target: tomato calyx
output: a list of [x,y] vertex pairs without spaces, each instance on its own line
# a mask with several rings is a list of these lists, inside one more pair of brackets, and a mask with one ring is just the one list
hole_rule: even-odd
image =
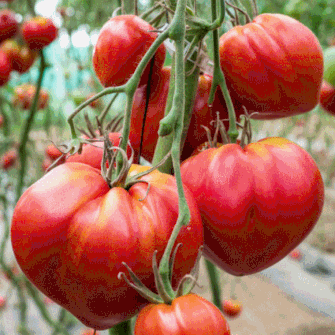
[[[173,300],[183,295],[189,294],[197,283],[199,272],[200,261],[203,247],[200,247],[196,261],[194,266],[190,273],[184,276],[180,281],[176,290],[177,291],[173,291],[173,297],[166,288],[166,284],[162,276],[159,271],[159,268],[157,264],[157,250],[154,251],[152,259],[152,267],[154,275],[156,289],[158,294],[153,292],[145,286],[128,265],[124,261],[122,263],[126,268],[132,281],[129,280],[124,272],[119,272],[118,277],[119,280],[123,279],[127,284],[129,286],[136,290],[139,294],[150,302],[156,304],[161,304],[163,303],[171,305]],[[171,282],[172,278],[175,258],[179,248],[183,246],[179,242],[173,252],[169,264],[169,281]]]

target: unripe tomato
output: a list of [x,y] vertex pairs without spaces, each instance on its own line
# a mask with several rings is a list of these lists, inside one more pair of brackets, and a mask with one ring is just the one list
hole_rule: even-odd
[[12,69],[11,61],[10,60],[6,54],[5,55],[4,51],[0,50],[0,86],[2,86],[4,85],[9,81],[10,77],[10,73]]
[[296,20],[287,16],[279,14],[263,14],[256,17],[252,22],[242,26],[236,26],[220,37],[220,61],[231,95],[243,104],[250,114],[258,112],[251,117],[259,119],[274,119],[298,114],[310,111],[318,104],[323,74],[323,52],[316,36],[305,26]]
[[[178,194],[175,178],[156,170],[141,178],[141,182],[135,184],[127,190],[120,187],[110,187],[103,178],[99,170],[83,163],[66,163],[52,169],[23,193],[14,210],[11,229],[11,238],[13,250],[18,263],[25,275],[42,293],[69,311],[88,327],[100,330],[107,329],[137,314],[148,302],[124,281],[117,278],[120,271],[127,272],[123,262],[129,265],[145,286],[155,292],[155,283],[152,267],[152,255],[157,250],[157,261],[160,261],[178,217]],[[203,243],[203,228],[197,205],[189,190],[185,189],[186,199],[190,209],[191,217],[189,225],[182,228],[175,243],[184,245],[177,251],[173,274],[172,284],[175,289],[182,277],[190,272],[197,258],[199,248]],[[127,177],[131,177],[150,168],[133,164]]]
[[324,77],[323,75],[324,80],[330,84],[330,85],[335,86],[335,46],[327,48],[324,52]]
[[21,29],[22,36],[28,45],[30,49],[35,50],[41,50],[55,40],[58,34],[58,29],[50,18],[40,17],[35,17],[28,21],[24,22],[24,23]]
[[192,192],[197,201],[204,225],[204,252],[207,257],[227,272],[236,276],[248,275],[262,270],[274,264],[283,258],[292,250],[310,233],[317,221],[322,211],[324,199],[324,187],[321,174],[316,164],[312,158],[304,149],[284,138],[267,138],[241,148],[238,144],[229,144],[206,150],[184,161],[181,166],[182,179],[185,184]]
[[320,104],[324,110],[328,112],[330,114],[335,115],[335,88],[330,84],[324,80],[323,80],[321,89],[320,100]]
[[194,294],[184,295],[173,300],[171,305],[163,304],[151,304],[145,307],[139,314],[137,318],[134,331],[135,335],[146,335],[150,334],[161,335],[231,335],[229,326],[221,311],[214,305],[200,296]]
[[242,306],[241,302],[233,299],[228,299],[223,301],[222,308],[223,312],[225,315],[233,318],[239,316],[242,310]]
[[12,37],[17,34],[18,28],[18,23],[15,17],[15,13],[13,11],[6,9],[4,9],[0,11],[0,42],[1,42]]
[[4,170],[6,170],[12,167],[13,167],[17,160],[17,154],[16,150],[11,150],[7,152],[2,156],[1,163],[1,165]]
[[[151,31],[155,29],[149,23],[134,15],[121,15],[112,18],[103,26],[99,34],[98,39],[93,52],[93,64],[95,72],[102,85],[106,87],[111,86],[117,86],[125,84],[132,75],[145,54],[151,45],[155,40],[157,36],[156,32]],[[158,49],[154,57],[153,75],[160,70],[163,65],[165,58],[165,46],[162,44]],[[149,77],[150,67],[150,61],[142,75],[140,85],[147,83]]]

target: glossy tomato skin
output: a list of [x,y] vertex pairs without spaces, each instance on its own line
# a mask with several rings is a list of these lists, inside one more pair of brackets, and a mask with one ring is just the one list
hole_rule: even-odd
[[231,335],[229,326],[220,310],[210,302],[199,296],[194,294],[190,294],[174,299],[171,305],[161,304],[151,304],[145,307],[140,313],[137,318],[134,331],[135,335],[146,335],[150,334],[161,335]]
[[[21,197],[14,211],[11,230],[12,244],[15,256],[22,270],[32,283],[44,294],[68,310],[87,326],[98,330],[107,329],[135,315],[147,302],[122,280],[117,279],[119,271],[127,272],[121,262],[126,262],[149,289],[155,290],[152,268],[152,254],[158,249],[158,261],[161,257],[178,216],[178,196],[174,177],[157,171],[141,178],[150,183],[149,193],[147,183],[137,183],[128,190],[118,187],[110,189],[98,170],[82,163],[65,163],[53,169],[28,189]],[[195,201],[189,191],[185,189],[187,199],[191,212],[191,223],[182,229],[176,243],[184,243],[177,253],[172,286],[176,287],[180,279],[192,269],[197,256],[198,250],[203,242],[203,230],[200,216]],[[129,175],[133,175],[143,171],[149,167],[133,165]]]
[[250,23],[244,26],[237,26],[220,37],[220,59],[221,67],[225,75],[228,87],[232,95],[244,105],[250,113],[258,112],[251,117],[259,119],[274,119],[303,113],[311,110],[317,105],[319,97],[323,73],[323,53],[320,45],[315,35],[304,25],[292,18],[279,14],[263,14],[258,16]]
[[10,75],[12,68],[11,62],[7,55],[2,51],[0,49],[0,86],[2,86],[6,84],[9,80],[10,79]]
[[330,84],[327,81],[323,80],[321,89],[320,100],[320,104],[325,111],[332,115],[335,115],[335,88]]
[[6,9],[4,9],[0,11],[0,42],[1,42],[12,37],[17,34],[18,28],[18,23],[15,17],[15,13],[13,11]]
[[23,23],[21,30],[22,36],[31,50],[40,50],[47,46],[56,39],[58,33],[58,29],[52,20],[44,17],[39,16],[32,19]]
[[[133,15],[121,15],[112,18],[103,26],[99,34],[98,39],[93,52],[93,66],[96,74],[102,85],[106,87],[111,86],[118,86],[126,83],[136,69],[146,52],[157,37],[157,33],[153,32],[154,28],[148,23],[137,16]],[[164,45],[161,45],[156,52],[153,68],[153,74],[159,71],[163,65],[166,53]],[[147,83],[150,69],[150,61],[141,77],[140,85]]]
[[185,161],[181,166],[182,179],[192,192],[197,201],[204,225],[204,251],[206,256],[220,267],[230,274],[237,276],[247,275],[258,272],[278,262],[299,244],[309,233],[317,222],[322,210],[324,199],[324,186],[320,172],[310,155],[303,149],[297,145],[283,138],[268,138],[248,145],[243,150],[238,144],[229,144],[216,149],[209,149]]
[[[185,142],[181,157],[186,160],[198,146],[207,141],[207,136],[205,131],[202,126],[206,126],[213,132],[212,120],[216,119],[216,112],[219,111],[221,119],[227,119],[228,116],[226,106],[221,92],[217,92],[212,107],[207,104],[212,81],[212,77],[206,74],[199,76],[198,87],[193,107],[193,111],[187,136]],[[159,122],[164,116],[168,93],[170,77],[170,67],[164,67],[152,82],[144,131],[142,155],[146,160],[151,161],[153,157],[155,148],[158,138]],[[147,86],[143,86],[138,88],[135,94],[131,117],[130,134],[129,138],[135,152],[135,158],[139,151],[143,117],[145,112],[146,94]],[[237,117],[243,113],[242,105],[237,105],[236,111]]]

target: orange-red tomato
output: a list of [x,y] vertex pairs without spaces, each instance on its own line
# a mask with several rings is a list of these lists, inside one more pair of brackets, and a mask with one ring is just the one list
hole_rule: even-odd
[[220,37],[220,61],[231,95],[243,104],[250,113],[258,112],[251,117],[259,119],[274,119],[298,114],[310,111],[318,104],[323,74],[323,52],[316,36],[305,26],[295,19],[279,14],[263,14],[256,17],[252,22],[242,26],[236,26]]
[[56,160],[58,158],[62,155],[62,153],[55,145],[51,144],[50,146],[49,144],[45,150],[45,153],[47,157],[48,157],[52,160]]
[[181,166],[182,180],[192,192],[197,201],[204,225],[204,252],[207,257],[227,272],[236,276],[247,275],[260,271],[274,264],[283,258],[292,250],[310,233],[317,221],[322,211],[324,199],[324,187],[320,171],[312,158],[304,149],[284,138],[268,138],[248,145],[243,148],[236,144],[229,144],[206,150],[184,161]]
[[223,301],[222,308],[223,312],[225,315],[233,318],[239,316],[242,310],[242,306],[241,302],[233,299],[228,299]]
[[[16,205],[12,219],[11,236],[12,246],[17,262],[28,279],[44,294],[69,311],[88,327],[100,330],[109,328],[135,315],[148,302],[122,280],[118,280],[118,273],[126,270],[122,262],[126,262],[149,289],[155,291],[155,283],[152,268],[152,254],[157,250],[157,260],[160,261],[178,216],[178,195],[175,177],[155,171],[141,178],[146,181],[135,184],[127,190],[120,187],[111,188],[102,177],[99,170],[83,163],[66,163],[54,168],[26,190]],[[186,197],[191,213],[191,220],[189,225],[182,228],[176,243],[183,243],[176,256],[172,284],[175,289],[181,278],[191,271],[197,257],[198,251],[203,242],[203,229],[200,215],[196,203],[189,190],[185,189]],[[133,164],[128,176],[133,176],[149,168]]]
[[332,115],[335,115],[335,88],[330,84],[324,80],[323,80],[321,89],[320,100],[320,104],[325,111]]
[[[95,72],[102,85],[106,87],[111,86],[116,86],[124,84],[132,75],[145,54],[157,37],[157,33],[152,31],[154,28],[148,23],[137,16],[133,15],[121,15],[112,18],[103,26],[99,34],[98,39],[93,52],[93,64]],[[165,58],[165,48],[163,44],[158,49],[154,57],[153,74],[160,70],[163,65]],[[140,85],[147,83],[149,77],[150,67],[150,61],[142,75]]]
[[6,170],[12,167],[13,167],[17,160],[17,154],[16,150],[10,150],[3,155],[1,159],[1,164],[2,168]]
[[12,11],[7,9],[4,9],[0,11],[0,42],[1,42],[12,37],[17,34],[18,28],[18,23],[15,17],[16,13]]
[[163,304],[151,304],[145,307],[139,314],[137,318],[134,331],[135,335],[146,335],[150,334],[161,335],[231,335],[229,326],[220,310],[210,302],[199,296],[194,294],[190,294],[174,299],[171,305]]
[[[14,106],[17,106],[25,110],[30,109],[36,92],[36,86],[32,84],[26,83],[16,87],[14,90],[13,102]],[[42,109],[46,108],[49,100],[49,95],[47,91],[45,89],[41,88],[39,94],[37,109]]]

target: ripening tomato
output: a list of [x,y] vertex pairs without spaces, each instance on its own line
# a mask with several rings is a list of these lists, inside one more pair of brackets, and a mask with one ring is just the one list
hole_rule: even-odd
[[6,309],[5,308],[7,304],[7,298],[4,296],[0,296],[0,310]]
[[1,165],[4,170],[8,170],[9,168],[13,167],[17,160],[17,153],[15,149],[8,151],[2,156],[1,161]]
[[46,156],[50,158],[53,161],[59,158],[62,154],[62,153],[55,145],[51,144],[52,145],[48,145],[45,151]]
[[230,144],[206,150],[195,156],[191,157],[181,165],[182,180],[192,192],[197,201],[204,224],[204,252],[207,257],[227,272],[236,276],[247,275],[260,271],[274,264],[282,259],[308,235],[316,223],[321,213],[324,200],[324,187],[320,171],[312,158],[304,149],[284,138],[268,138],[248,145],[243,148],[236,144]]
[[320,104],[324,110],[328,112],[330,114],[335,115],[335,88],[330,84],[324,80],[323,80],[321,89],[320,100]]
[[0,51],[0,86],[2,86],[6,84],[9,80],[10,79],[10,75],[12,68],[11,62],[7,55],[1,50]]
[[293,249],[289,254],[290,258],[291,258],[295,260],[300,261],[302,258],[302,254],[300,250],[298,249]]
[[39,16],[31,19],[31,20],[24,22],[21,29],[21,33],[23,38],[31,50],[40,50],[47,46],[56,39],[58,33],[58,29],[55,25],[53,21],[49,18]]
[[251,117],[259,119],[274,119],[298,114],[310,111],[318,104],[323,72],[323,53],[320,45],[315,35],[305,26],[296,20],[287,16],[279,14],[263,14],[256,17],[252,22],[242,26],[236,26],[220,37],[220,61],[231,95],[241,102],[247,109],[249,114],[258,112]]
[[227,316],[232,318],[236,317],[240,314],[242,310],[242,306],[241,302],[234,299],[228,299],[223,301],[222,307],[223,313]]
[[193,294],[188,294],[174,299],[171,305],[163,304],[151,304],[145,307],[139,314],[137,318],[134,331],[135,335],[149,335],[147,334],[163,335],[167,334],[172,335],[231,335],[229,326],[221,312],[216,306],[200,296]]
[[[77,153],[73,155],[67,155],[66,162],[74,162],[86,164],[100,170],[101,168],[101,164],[103,156],[103,141],[98,141],[91,144],[83,144],[82,150],[81,154]],[[114,132],[109,134],[109,139],[114,146],[118,146],[120,142],[121,133]],[[129,146],[127,148],[127,155],[129,159],[131,155],[131,150]]]
[[[121,15],[112,18],[103,26],[99,34],[98,39],[93,52],[93,64],[95,72],[102,85],[106,87],[111,86],[117,86],[125,84],[134,72],[145,54],[157,37],[157,33],[152,31],[154,29],[149,23],[134,15]],[[165,58],[165,47],[162,43],[154,56],[153,74],[160,70],[163,65]],[[150,67],[150,61],[142,75],[140,85],[147,83],[149,77]]]
[[12,37],[17,34],[18,28],[18,23],[15,17],[15,13],[13,11],[6,9],[4,9],[0,11],[0,42],[1,42]]
[[19,53],[17,58],[13,60],[13,70],[14,70],[22,74],[22,73],[26,73],[31,67],[34,63],[38,55],[36,51],[32,50],[28,47],[26,46],[22,46]]
[[[157,250],[157,259],[160,260],[178,216],[178,193],[174,176],[161,173],[157,170],[141,178],[144,182],[137,183],[126,190],[120,187],[110,188],[97,169],[83,163],[66,163],[54,168],[26,190],[16,205],[13,216],[11,231],[11,238],[13,250],[18,263],[26,276],[41,292],[69,311],[88,327],[100,330],[109,328],[135,315],[148,302],[122,280],[118,280],[118,272],[127,272],[122,262],[126,262],[149,289],[156,291],[152,268],[152,254]],[[182,228],[176,242],[184,245],[177,252],[172,283],[175,288],[183,276],[190,272],[197,258],[198,250],[203,242],[203,229],[200,215],[195,201],[190,192],[185,188],[186,197],[191,213],[191,220],[189,225]],[[133,165],[128,176],[133,176],[150,168],[149,167]]]
[[[199,82],[194,104],[192,117],[182,153],[182,159],[189,157],[196,148],[207,140],[207,136],[205,131],[202,126],[207,126],[211,131],[213,128],[211,121],[216,119],[216,111],[220,112],[221,118],[228,118],[226,106],[221,92],[217,91],[212,108],[207,103],[212,82],[212,77],[206,74],[199,76]],[[157,75],[152,82],[144,131],[142,155],[146,160],[151,161],[153,156],[158,137],[159,122],[164,116],[168,93],[170,76],[170,67],[164,67]],[[145,109],[147,86],[141,86],[135,93],[132,111],[129,138],[135,152],[136,159],[139,152],[143,118]],[[237,105],[236,112],[237,116],[242,114],[243,110],[241,105]]]

